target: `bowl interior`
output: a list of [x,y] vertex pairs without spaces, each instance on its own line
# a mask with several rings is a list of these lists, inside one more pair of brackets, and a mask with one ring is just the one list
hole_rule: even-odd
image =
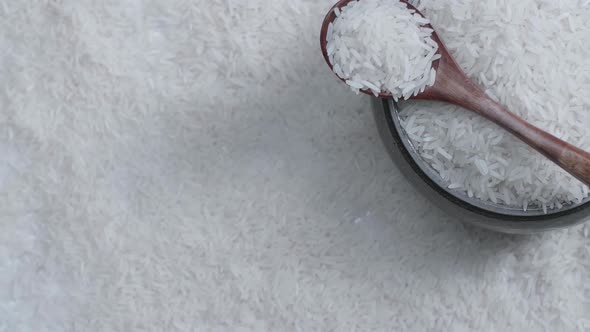
[[401,119],[399,113],[400,109],[400,105],[392,100],[386,102],[386,114],[389,118],[391,130],[395,130],[399,136],[401,143],[415,164],[415,171],[420,172],[423,179],[428,180],[428,184],[435,189],[441,194],[460,205],[473,211],[498,217],[520,217],[525,219],[532,218],[542,219],[549,218],[554,218],[577,212],[583,209],[590,208],[590,197],[579,203],[564,206],[560,209],[549,209],[546,214],[541,207],[532,206],[526,211],[520,208],[507,206],[502,204],[497,204],[490,201],[485,201],[475,198],[470,198],[467,194],[460,190],[448,189],[448,183],[440,177],[438,173],[427,161],[422,158],[417,149],[401,124]]

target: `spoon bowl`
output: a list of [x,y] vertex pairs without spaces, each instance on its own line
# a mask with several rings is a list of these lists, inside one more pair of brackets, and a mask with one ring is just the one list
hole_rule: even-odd
[[[325,17],[321,28],[320,37],[320,46],[325,61],[333,73],[333,66],[330,61],[327,49],[327,35],[330,24],[334,22],[337,18],[336,9],[339,10],[348,5],[349,3],[358,0],[340,0],[330,9]],[[439,54],[441,52],[440,47],[443,43],[440,40],[433,27],[429,24],[422,25],[433,30],[431,38],[439,45]],[[405,0],[392,0],[395,1],[399,1],[407,5],[409,9],[413,10],[421,16],[425,16],[416,8]],[[377,97],[383,99],[388,99],[393,98],[391,94],[382,90]],[[361,89],[358,91],[371,96],[375,96],[371,90],[367,89]],[[437,70],[440,59],[433,61],[432,67]],[[344,84],[346,80],[336,75]]]
[[[427,23],[425,26],[433,30],[431,38],[438,44],[438,53],[442,57],[433,62],[433,67],[436,71],[436,79],[434,84],[410,99],[417,99],[439,101],[451,103],[472,111],[484,117],[500,126],[554,162],[566,171],[587,185],[590,185],[590,154],[536,127],[507,110],[504,106],[487,96],[483,89],[466,75],[451,55],[431,25]],[[327,50],[327,34],[329,26],[336,18],[335,8],[340,9],[355,0],[339,0],[330,10],[326,16],[323,23],[320,36],[320,45],[325,61],[333,72]],[[413,10],[424,18],[423,14],[405,0],[391,0],[405,3],[408,9]],[[383,99],[392,99],[392,94],[383,91],[377,96]],[[373,95],[370,90],[362,90],[364,94]]]

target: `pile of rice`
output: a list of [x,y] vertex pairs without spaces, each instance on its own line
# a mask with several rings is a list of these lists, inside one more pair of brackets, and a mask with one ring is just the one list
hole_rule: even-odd
[[[585,150],[590,150],[590,34],[590,1],[514,0],[423,0],[415,4],[431,21],[436,31],[469,76],[485,87],[488,94],[531,123]],[[584,200],[589,194],[590,189],[541,155],[495,125],[479,116],[454,106],[430,102],[408,102],[403,112],[405,128],[423,156],[449,184],[449,188],[465,192],[472,197],[522,208],[541,207],[546,211]]]
[[403,97],[407,99],[435,83],[436,73],[432,66],[432,62],[441,57],[437,53],[438,45],[431,38],[433,30],[423,26],[430,22],[401,2],[388,0],[362,0],[351,2],[340,10],[336,9],[337,18],[329,27],[327,35],[327,50],[334,72],[340,77],[357,93],[361,90],[370,90],[376,95],[383,91],[390,92],[395,100]]

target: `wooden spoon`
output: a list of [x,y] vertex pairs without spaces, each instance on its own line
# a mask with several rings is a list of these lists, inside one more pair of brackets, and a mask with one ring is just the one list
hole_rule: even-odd
[[[438,36],[435,30],[432,34],[432,38],[439,46],[439,53],[442,57],[434,62],[433,66],[437,72],[436,80],[433,86],[426,88],[424,92],[410,99],[433,100],[451,103],[472,111],[485,117],[502,127],[545,156],[585,184],[590,186],[590,154],[536,127],[507,110],[506,108],[487,96],[482,88],[468,77],[452,57]],[[328,65],[333,69],[327,53],[327,33],[329,24],[336,19],[335,8],[341,9],[353,0],[340,0],[327,14],[322,26],[320,41],[323,55]],[[405,0],[392,0],[402,2],[422,16],[423,14]],[[379,98],[391,98],[390,93],[380,92]],[[364,94],[374,95],[370,90],[362,90]],[[426,26],[434,30],[430,24]]]

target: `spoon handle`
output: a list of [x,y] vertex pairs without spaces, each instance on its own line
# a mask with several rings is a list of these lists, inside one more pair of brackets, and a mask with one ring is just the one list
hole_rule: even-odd
[[465,74],[440,41],[436,35],[435,37],[440,46],[442,57],[437,72],[437,79],[435,85],[427,89],[423,94],[419,95],[418,99],[445,101],[473,111],[483,116],[502,127],[529,145],[585,184],[590,186],[590,154],[538,128],[512,113],[503,106],[486,95],[482,88]]
[[504,106],[491,99],[484,94],[463,102],[461,106],[467,107],[501,126],[560,166],[572,175],[587,185],[590,185],[590,153],[574,146],[538,128],[507,110]]

